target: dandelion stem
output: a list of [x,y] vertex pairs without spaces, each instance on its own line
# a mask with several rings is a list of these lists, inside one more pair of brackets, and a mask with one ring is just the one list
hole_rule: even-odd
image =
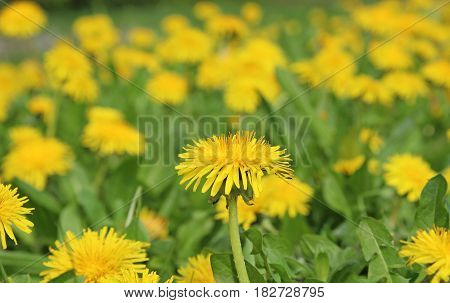
[[227,200],[229,209],[229,234],[233,257],[235,265],[239,280],[242,283],[250,283],[248,276],[246,268],[240,240],[238,217],[237,202],[235,197],[227,196]]

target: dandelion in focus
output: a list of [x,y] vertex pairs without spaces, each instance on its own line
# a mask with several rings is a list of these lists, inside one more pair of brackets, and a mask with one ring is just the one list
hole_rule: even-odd
[[433,275],[431,282],[448,282],[450,277],[450,233],[446,228],[436,227],[427,231],[423,230],[419,230],[416,235],[411,238],[411,241],[403,241],[403,246],[399,252],[400,256],[409,258],[408,264],[422,264],[427,265],[426,273],[429,275]]
[[34,208],[26,208],[22,206],[28,202],[28,197],[20,197],[17,188],[12,188],[11,185],[5,185],[0,182],[0,240],[2,245],[2,249],[7,249],[6,235],[17,245],[17,241],[14,234],[12,227],[16,227],[20,230],[28,234],[31,233],[31,227],[33,227],[33,223],[26,218],[26,215],[29,215]]
[[50,255],[47,262],[42,263],[48,268],[40,273],[44,282],[48,282],[56,278],[69,271],[73,270],[76,276],[83,277],[85,282],[103,282],[112,279],[120,279],[123,271],[128,270],[140,271],[144,272],[145,266],[144,262],[148,260],[145,249],[149,247],[148,243],[131,240],[117,234],[113,228],[104,227],[98,231],[85,230],[79,238],[70,231],[67,232],[63,242],[55,241],[55,248],[50,247]]

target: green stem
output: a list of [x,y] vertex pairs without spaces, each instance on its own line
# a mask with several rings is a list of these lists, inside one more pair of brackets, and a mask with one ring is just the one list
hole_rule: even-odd
[[239,280],[242,283],[250,283],[248,276],[246,268],[240,240],[238,217],[237,202],[235,197],[227,196],[227,200],[229,209],[229,234],[233,257],[235,265]]

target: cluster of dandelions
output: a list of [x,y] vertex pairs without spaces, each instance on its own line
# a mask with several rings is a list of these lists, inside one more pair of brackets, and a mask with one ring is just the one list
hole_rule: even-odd
[[[142,154],[145,142],[140,131],[133,126],[127,113],[104,101],[104,90],[115,85],[117,78],[130,82],[144,74],[144,89],[153,101],[171,107],[183,106],[194,92],[218,93],[217,102],[223,102],[229,111],[243,115],[254,113],[284,102],[286,94],[277,76],[277,69],[287,69],[296,75],[301,85],[320,88],[340,101],[351,100],[369,110],[378,106],[388,110],[404,103],[411,105],[437,99],[435,92],[450,89],[450,63],[448,59],[448,18],[443,14],[412,27],[408,27],[434,6],[436,1],[410,1],[403,5],[389,0],[367,5],[343,6],[343,16],[329,16],[322,9],[310,11],[308,23],[312,32],[307,53],[314,54],[293,61],[277,38],[285,35],[296,39],[301,29],[300,23],[294,20],[264,24],[262,7],[254,3],[244,3],[239,14],[226,13],[214,2],[198,2],[194,7],[195,23],[183,15],[167,15],[158,28],[136,27],[128,31],[126,41],[121,40],[121,31],[107,14],[80,16],[72,25],[74,40],[58,42],[43,55],[43,60],[27,58],[18,64],[0,62],[0,122],[15,125],[8,129],[9,145],[1,160],[1,178],[8,183],[20,179],[40,191],[46,190],[52,179],[69,174],[77,163],[77,149],[82,147],[103,161],[116,157],[130,157]],[[241,281],[248,282],[239,236],[239,224],[246,230],[263,217],[278,218],[309,214],[311,202],[319,184],[308,183],[295,176],[285,151],[249,131],[198,140],[187,146],[176,169],[186,187],[208,193],[216,208],[216,218],[228,224],[235,266]],[[47,269],[41,273],[43,281],[50,281],[70,272],[88,282],[160,282],[159,274],[147,268],[149,244],[128,239],[111,228],[104,227],[97,230],[85,229],[79,236],[70,231],[50,249],[49,260],[44,263]],[[410,202],[417,201],[427,181],[441,169],[449,180],[450,168],[439,167],[435,170],[420,155],[401,151],[386,155],[386,134],[369,123],[350,133],[341,143],[330,169],[347,178],[366,168],[374,176],[381,175],[384,183]],[[409,262],[429,265],[427,271],[433,282],[448,281],[450,273],[448,229],[434,228],[426,231],[422,230],[400,249],[400,255],[409,258]],[[15,1],[0,9],[0,32],[3,36],[23,39],[37,35],[47,24],[47,15],[37,3],[29,1]],[[24,207],[28,200],[9,185],[0,184],[0,237],[2,249],[6,249],[8,238],[17,244],[13,228],[30,234],[33,224],[29,219],[33,209]],[[70,145],[57,136],[60,108],[68,101],[83,105],[86,122],[75,144]],[[215,282],[209,254],[200,254],[189,259],[168,282]],[[152,240],[169,238],[168,221],[152,209],[143,208],[138,217]],[[14,121],[15,107],[23,96],[27,98],[24,112],[40,121],[31,126]],[[431,112],[436,118],[446,113],[440,102],[433,102]],[[366,50],[369,54],[364,66],[357,60]],[[329,115],[325,110],[317,116],[326,123]],[[399,32],[403,33],[388,43],[383,42]],[[190,67],[181,70],[173,66]]]

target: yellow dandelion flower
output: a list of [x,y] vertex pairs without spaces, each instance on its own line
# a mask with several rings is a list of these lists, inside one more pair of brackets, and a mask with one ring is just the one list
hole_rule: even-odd
[[206,180],[201,191],[204,193],[211,189],[211,196],[216,196],[223,186],[223,195],[229,195],[233,188],[246,190],[249,188],[257,197],[262,189],[262,185],[261,180],[264,174],[275,174],[283,178],[289,179],[293,176],[289,163],[292,159],[278,146],[272,146],[263,138],[255,139],[255,132],[239,132],[235,134],[216,136],[206,139],[202,139],[194,141],[194,145],[188,145],[183,149],[186,151],[178,156],[184,161],[175,167],[179,175],[184,176],[179,184],[183,184],[189,180],[186,190],[195,182],[193,190],[197,189],[204,177]]
[[290,217],[294,217],[300,214],[305,216],[309,214],[310,209],[309,205],[314,193],[314,189],[307,184],[294,177],[292,180],[285,180],[273,175],[263,178],[262,183],[263,190],[260,196],[254,200],[256,205],[261,205],[263,213],[269,216],[283,218],[286,214]]
[[219,89],[223,87],[229,77],[230,64],[231,64],[229,56],[213,56],[204,60],[200,65],[197,72],[196,77],[196,83],[200,88],[207,89]]
[[4,6],[0,12],[0,32],[5,35],[11,37],[24,38],[32,36],[38,33],[47,23],[47,18],[45,13],[37,3],[30,1],[14,1],[10,4]]
[[53,119],[55,110],[55,106],[53,101],[50,97],[43,95],[39,95],[30,99],[28,103],[28,110],[33,114],[42,116],[43,120],[47,123],[51,122]]
[[158,55],[164,60],[170,63],[197,63],[209,56],[212,50],[213,43],[209,36],[200,30],[192,28],[185,28],[179,30],[170,36],[165,40],[158,44],[157,51]]
[[368,104],[379,103],[385,105],[391,105],[394,98],[394,94],[392,90],[388,87],[381,81],[375,79],[368,75],[357,75],[352,83],[355,93],[363,102]]
[[419,230],[416,235],[412,237],[411,241],[403,241],[403,246],[399,252],[400,257],[409,257],[408,264],[423,264],[428,265],[426,272],[429,275],[433,275],[431,282],[448,282],[450,275],[450,234],[448,230],[444,228],[436,227],[427,231],[423,230]]
[[28,126],[19,126],[12,128],[9,132],[9,136],[13,145],[16,146],[23,144],[25,144],[31,141],[38,139],[42,139],[42,136],[38,129]]
[[116,154],[120,155],[122,154],[137,155],[143,152],[144,143],[143,138],[139,131],[134,128],[125,120],[120,112],[111,108],[93,107],[88,113],[89,122],[84,128],[82,136],[82,144],[91,150],[98,153],[103,156]]
[[193,8],[194,12],[194,15],[197,19],[205,21],[219,14],[220,10],[219,6],[215,3],[208,1],[198,1],[200,2],[196,2]]
[[238,78],[229,82],[225,89],[224,96],[226,106],[230,109],[236,112],[247,113],[251,113],[255,112],[260,102],[260,97],[257,89],[253,80],[246,78],[239,78]]
[[[54,138],[47,138],[40,136],[28,141],[23,140],[24,136],[20,138],[16,133],[15,138],[13,133],[12,141],[16,143],[4,158],[3,165],[3,175],[6,180],[11,180],[14,178],[18,178],[32,185],[39,190],[43,190],[46,186],[48,177],[55,175],[65,175],[70,169],[72,164],[73,156],[69,146],[61,142]],[[27,133],[28,139],[32,139],[34,135]]]
[[[130,269],[126,269],[121,272],[120,276],[111,276],[105,279],[102,279],[101,283],[160,283],[160,276],[155,272],[150,272],[147,268],[143,271],[138,271]],[[171,283],[173,279],[172,278],[165,282],[167,283]]]
[[67,232],[64,242],[56,241],[55,244],[56,248],[50,248],[50,253],[49,260],[42,264],[50,269],[43,270],[40,275],[43,277],[43,282],[48,282],[69,271],[73,270],[76,276],[82,276],[85,282],[101,282],[105,279],[110,279],[121,275],[123,270],[129,270],[144,271],[145,267],[142,263],[148,260],[145,249],[149,247],[149,244],[132,240],[125,239],[125,236],[120,236],[115,232],[113,228],[103,227],[100,231],[84,230],[82,235],[78,238],[70,231]]
[[366,158],[362,155],[358,155],[356,156],[351,158],[347,158],[339,159],[333,166],[334,171],[347,175],[351,175],[361,168]]
[[247,2],[242,6],[241,10],[241,14],[245,21],[246,20],[248,23],[253,24],[257,24],[261,21],[263,13],[261,6],[257,3],[253,2]]
[[414,73],[408,72],[400,72],[393,72],[389,73],[383,77],[383,81],[388,88],[392,90],[395,94],[404,100],[408,102],[415,101],[417,97],[421,96],[425,96],[429,91],[428,87],[426,83],[420,75]]
[[188,258],[188,264],[178,270],[179,276],[175,278],[178,283],[216,283],[213,273],[210,261],[211,253],[205,256],[200,254],[193,257]]
[[188,83],[186,79],[182,76],[178,74],[171,72],[161,72],[156,74],[153,78],[149,80],[146,87],[149,94],[157,101],[168,104],[175,105],[180,104],[184,102],[186,98],[188,90]]
[[88,58],[78,51],[71,46],[65,43],[59,43],[52,49],[45,54],[45,60],[44,65],[47,72],[51,78],[57,81],[63,82],[75,76],[83,77],[89,75],[92,71],[92,67],[90,62]]
[[174,14],[164,17],[164,18],[161,23],[161,27],[165,32],[170,34],[189,27],[190,25],[189,19],[182,15]]
[[80,17],[73,23],[73,30],[78,39],[80,40],[82,48],[92,53],[101,55],[105,51],[110,49],[118,43],[119,37],[118,32],[109,16],[102,14],[96,14],[98,15],[84,16]]
[[33,227],[33,223],[26,218],[26,215],[31,214],[31,211],[35,208],[26,208],[22,206],[29,201],[27,197],[19,197],[17,188],[12,189],[10,185],[4,185],[0,183],[0,238],[3,250],[7,248],[6,237],[7,235],[17,246],[17,241],[11,227],[14,226],[26,233],[31,233],[31,227]]
[[128,39],[132,45],[142,48],[147,48],[151,47],[154,42],[156,38],[156,36],[155,32],[151,29],[138,27],[139,28],[134,28],[129,31],[128,34]]
[[168,224],[167,220],[148,208],[143,208],[139,214],[139,219],[146,229],[148,234],[151,239],[166,239],[168,236]]
[[[249,204],[246,203],[241,196],[238,196],[237,201],[238,218],[238,222],[246,231],[257,219],[257,214],[261,212],[261,205],[256,203],[252,204],[253,202]],[[222,196],[216,204],[216,212],[215,218],[222,221],[226,223],[229,221],[229,214],[225,197]]]
[[247,26],[243,20],[237,16],[231,15],[220,14],[209,19],[207,23],[207,28],[210,33],[216,37],[229,39],[230,38],[241,38],[245,36],[248,32]]
[[399,43],[393,42],[389,42],[377,47],[377,44],[373,44],[371,48],[374,50],[369,52],[369,58],[374,65],[378,68],[384,70],[401,69],[405,69],[411,67],[413,63],[412,57],[406,49]]
[[450,61],[442,59],[437,61],[431,62],[425,65],[422,69],[422,73],[425,78],[429,80],[436,85],[444,86],[450,90]]
[[95,79],[89,76],[83,76],[77,75],[69,78],[64,84],[61,89],[64,93],[71,97],[75,101],[81,103],[93,103],[98,98],[99,90],[98,85]]
[[367,167],[370,174],[374,175],[378,175],[380,172],[380,162],[376,159],[370,159],[368,162]]
[[383,167],[385,172],[384,177],[385,181],[389,186],[394,187],[399,195],[406,195],[409,202],[414,202],[418,200],[423,189],[429,179],[435,175],[435,173],[425,161],[419,156],[408,154],[399,154],[390,157]]
[[7,117],[7,113],[9,108],[15,97],[23,91],[23,86],[21,82],[17,80],[21,78],[19,72],[15,66],[11,64],[5,63],[0,63],[0,121],[4,121]]
[[373,153],[378,153],[382,146],[383,146],[384,142],[380,136],[379,135],[377,131],[368,128],[364,128],[359,132],[359,137],[360,141],[368,145],[370,149]]
[[42,65],[36,60],[28,59],[21,62],[19,66],[19,71],[23,79],[24,86],[28,89],[39,88],[43,87],[45,84],[45,76]]
[[155,55],[151,53],[136,49],[123,46],[120,46],[115,49],[112,56],[113,63],[117,72],[118,72],[120,76],[130,80],[133,76],[135,71],[140,68],[144,68],[153,73],[159,71],[160,67],[159,61]]

